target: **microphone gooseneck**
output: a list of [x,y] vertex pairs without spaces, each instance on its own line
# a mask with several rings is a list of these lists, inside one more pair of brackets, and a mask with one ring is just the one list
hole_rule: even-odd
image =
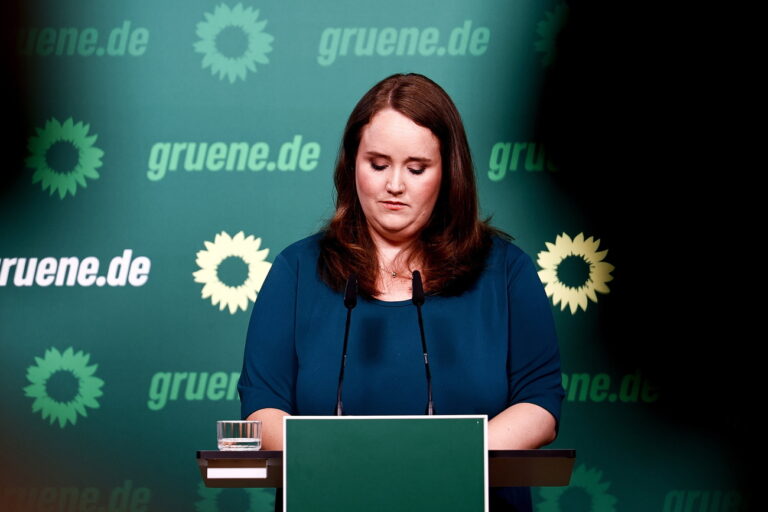
[[348,341],[352,309],[356,306],[357,300],[357,276],[353,273],[348,277],[345,288],[344,299],[344,304],[347,309],[345,332],[343,344],[343,348],[340,367],[339,379],[337,391],[337,399],[335,411],[336,416],[343,416],[342,395],[342,390],[345,366],[346,362]]
[[417,309],[420,332],[425,368],[427,384],[427,396],[428,400],[425,415],[433,415],[435,414],[432,396],[432,390],[431,373],[429,364],[428,353],[425,338],[421,307],[424,303],[425,299],[420,272],[417,270],[413,272],[412,285],[412,301]]

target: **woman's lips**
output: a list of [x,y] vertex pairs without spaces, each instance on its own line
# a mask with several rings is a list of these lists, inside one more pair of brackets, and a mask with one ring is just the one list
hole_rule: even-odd
[[382,201],[382,203],[387,209],[394,210],[399,210],[407,206],[403,203],[395,201]]

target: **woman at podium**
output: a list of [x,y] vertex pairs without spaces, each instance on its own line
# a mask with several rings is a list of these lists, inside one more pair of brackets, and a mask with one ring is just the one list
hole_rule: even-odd
[[[425,412],[425,370],[417,313],[411,300],[413,271],[420,271],[426,296],[422,311],[432,378],[434,405],[436,414],[488,414],[488,449],[529,449],[544,446],[556,438],[563,394],[557,340],[551,308],[533,262],[507,235],[480,219],[472,159],[461,118],[453,102],[440,86],[420,74],[395,75],[385,78],[365,94],[352,111],[345,128],[335,170],[336,210],[323,231],[290,245],[277,256],[252,311],[239,387],[243,418],[263,421],[263,449],[282,449],[282,416],[287,415],[334,415],[346,313],[343,288],[351,273],[357,276],[359,298],[351,318],[343,392],[344,415],[419,415]],[[530,509],[530,491],[507,499],[493,493],[490,501],[506,500]]]

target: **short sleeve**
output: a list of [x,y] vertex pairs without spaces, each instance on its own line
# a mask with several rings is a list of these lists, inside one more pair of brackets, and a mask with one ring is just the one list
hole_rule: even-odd
[[261,289],[253,308],[247,334],[242,372],[238,385],[241,403],[241,415],[244,419],[255,411],[265,408],[275,408],[295,415],[295,386],[297,370],[297,361],[295,349],[295,321],[297,276],[295,271],[281,253],[276,259]]
[[556,331],[550,303],[532,260],[528,255],[518,249],[516,255],[510,248],[507,260],[507,277],[509,313],[509,346],[508,367],[509,387],[508,406],[523,402],[536,404],[551,413],[556,422],[556,433],[559,428],[561,405],[564,394],[562,383],[560,360]]

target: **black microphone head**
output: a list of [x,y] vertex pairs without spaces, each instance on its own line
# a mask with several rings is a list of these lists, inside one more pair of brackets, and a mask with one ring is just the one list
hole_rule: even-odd
[[412,300],[415,305],[420,306],[424,304],[425,300],[421,277],[419,270],[414,270],[412,278]]
[[357,276],[353,272],[348,278],[346,284],[344,298],[344,304],[348,309],[352,309],[356,306],[357,298]]

